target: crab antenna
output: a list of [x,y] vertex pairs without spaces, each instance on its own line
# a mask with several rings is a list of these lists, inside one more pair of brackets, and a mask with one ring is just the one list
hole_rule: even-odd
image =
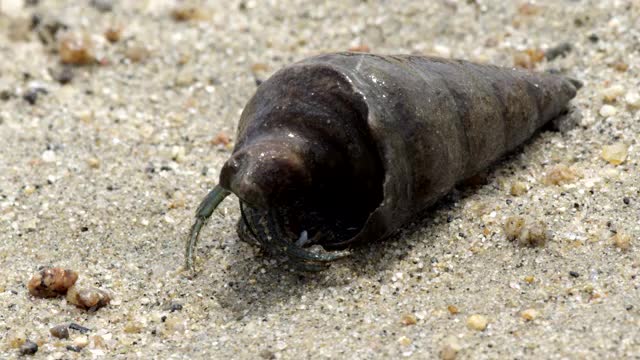
[[193,266],[195,258],[195,250],[201,229],[213,212],[219,205],[231,192],[223,188],[219,185],[218,185],[206,195],[196,210],[195,221],[191,228],[190,236],[186,243],[185,256],[185,269],[191,270]]

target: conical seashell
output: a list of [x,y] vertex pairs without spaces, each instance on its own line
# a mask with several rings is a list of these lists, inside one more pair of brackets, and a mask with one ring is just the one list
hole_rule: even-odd
[[245,108],[240,121],[234,152],[221,171],[220,183],[200,205],[187,247],[187,267],[190,267],[199,230],[220,201],[231,192],[241,200],[242,217],[239,222],[239,235],[245,240],[259,244],[271,252],[287,255],[302,270],[320,270],[325,262],[344,256],[345,252],[312,251],[310,246],[318,244],[330,248],[340,248],[352,243],[377,240],[393,233],[447,193],[459,182],[474,175],[523,143],[546,123],[561,114],[580,86],[579,82],[562,76],[476,64],[467,61],[415,56],[383,56],[361,53],[336,53],[309,58],[280,70],[260,86]]

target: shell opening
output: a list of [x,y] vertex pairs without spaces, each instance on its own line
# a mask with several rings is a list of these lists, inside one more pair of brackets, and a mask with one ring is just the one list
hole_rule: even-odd
[[244,208],[244,228],[253,229],[255,239],[264,247],[275,248],[260,232],[280,233],[277,247],[295,245],[304,230],[309,238],[287,253],[291,256],[301,249],[306,249],[317,244],[327,248],[341,247],[362,230],[369,217],[382,202],[385,173],[380,150],[374,141],[368,121],[369,109],[361,93],[356,91],[351,80],[334,69],[321,67],[301,67],[290,71],[278,73],[264,83],[244,110],[240,124],[238,139],[234,153],[221,172],[220,184],[238,196]]

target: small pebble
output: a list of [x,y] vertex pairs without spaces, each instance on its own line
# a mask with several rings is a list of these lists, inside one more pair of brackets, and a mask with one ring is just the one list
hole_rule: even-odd
[[63,66],[59,71],[52,75],[55,79],[59,83],[63,85],[70,83],[73,79],[74,75],[73,69],[72,68],[68,66]]
[[192,69],[188,68],[185,68],[179,72],[176,76],[175,81],[175,85],[180,87],[184,87],[188,86],[192,84],[196,81],[196,76]]
[[528,321],[532,321],[539,316],[537,310],[533,309],[527,309],[521,312],[521,316],[524,320]]
[[7,90],[1,90],[0,93],[0,100],[7,101],[13,97],[14,95],[11,91]]
[[230,137],[226,134],[222,132],[219,132],[219,133],[215,135],[213,139],[209,142],[213,145],[221,145],[226,147],[227,146],[231,143],[231,141]]
[[539,49],[527,49],[527,50],[514,54],[513,60],[514,66],[527,69],[534,69],[537,65],[539,63],[544,59],[545,55],[543,51]]
[[30,89],[23,95],[23,99],[29,103],[31,105],[35,105],[37,101],[38,96],[38,92],[39,93],[37,89]]
[[142,323],[138,321],[128,321],[123,330],[125,333],[134,334],[141,333],[144,327]]
[[41,43],[48,47],[52,47],[62,30],[67,30],[68,26],[64,23],[59,20],[59,19],[46,16],[42,17],[35,13],[32,17],[32,22],[31,26],[34,32],[36,32]]
[[276,355],[271,351],[266,349],[264,349],[259,352],[260,359],[261,358],[267,360],[272,360],[276,359]]
[[353,46],[348,49],[348,51],[353,52],[360,52],[367,53],[371,52],[371,50],[369,46],[364,44],[360,44],[360,45]]
[[208,12],[203,8],[195,4],[190,4],[188,2],[177,5],[171,12],[171,15],[174,20],[179,22],[190,21],[196,21],[205,20],[209,18]]
[[548,171],[544,179],[544,183],[548,185],[562,185],[572,183],[578,179],[579,175],[576,170],[563,164],[557,164]]
[[625,160],[627,156],[628,152],[628,146],[621,142],[617,143],[603,146],[601,154],[601,157],[608,162],[613,165],[618,165],[622,164]]
[[[6,26],[5,30],[10,40],[16,42],[28,42],[30,39],[30,32],[31,22],[29,18],[24,17],[12,18],[14,19],[9,18],[8,24]],[[1,1],[0,3],[0,11],[2,10]]]
[[526,184],[522,182],[517,181],[511,184],[510,193],[513,196],[519,196],[524,194],[527,192],[527,188]]
[[69,337],[68,325],[58,325],[53,327],[49,330],[51,335],[57,338],[62,339],[68,339]]
[[91,329],[87,328],[76,323],[70,323],[68,327],[73,330],[79,331],[81,333],[87,333],[91,331]]
[[269,70],[269,66],[267,64],[263,63],[255,63],[251,65],[251,71],[254,73],[263,73],[268,71]]
[[76,65],[88,65],[95,62],[95,58],[93,52],[93,44],[88,34],[67,33],[60,37],[58,52],[60,56],[60,60],[65,64]]
[[177,162],[181,162],[185,159],[186,153],[186,151],[185,147],[181,146],[173,146],[171,149],[171,159]]
[[469,316],[466,323],[468,328],[469,328],[473,330],[482,331],[486,329],[488,324],[488,320],[485,316],[477,314],[476,314]]
[[186,326],[184,318],[179,316],[173,316],[166,318],[165,316],[163,321],[165,328],[165,334],[181,334],[185,332]]
[[73,345],[74,345],[81,349],[85,347],[89,344],[89,340],[87,336],[79,336],[73,339]]
[[411,314],[404,314],[401,319],[401,323],[406,326],[408,326],[415,325],[417,322],[417,320],[415,316]]
[[572,49],[572,45],[569,43],[565,42],[558,45],[554,47],[550,48],[545,51],[544,55],[548,61],[551,61],[558,57],[565,57]]
[[87,164],[90,168],[94,169],[98,169],[100,166],[100,160],[94,157],[92,157],[87,159]]
[[79,308],[91,311],[95,311],[109,304],[111,300],[110,294],[103,290],[95,288],[82,288],[78,289],[75,285],[68,290],[66,298],[68,302],[75,305]]
[[45,268],[34,275],[29,282],[27,286],[29,293],[35,297],[48,298],[66,294],[69,288],[73,287],[79,275],[74,271],[60,268]]
[[79,352],[83,349],[82,348],[76,345],[68,345],[67,344],[66,349],[73,352]]
[[611,240],[614,246],[624,251],[630,250],[631,246],[631,236],[625,233],[621,232],[617,232],[614,236],[611,237]]
[[618,61],[613,64],[613,67],[616,71],[621,72],[625,72],[629,69],[629,65],[626,63],[622,61]]
[[27,336],[24,332],[20,331],[17,331],[7,336],[7,341],[9,348],[18,348],[22,346],[27,340]]
[[25,340],[27,341],[21,346],[20,347],[19,351],[21,355],[34,355],[38,350],[38,346],[36,343],[29,340]]
[[151,52],[145,45],[139,44],[133,44],[128,46],[125,52],[125,57],[134,63],[139,63],[144,61],[150,57]]
[[107,345],[104,338],[103,337],[99,335],[95,335],[95,336],[90,337],[90,347],[93,348],[100,348],[104,349],[107,348]]
[[452,315],[458,314],[459,313],[459,309],[456,306],[452,305],[448,305],[447,308],[448,312]]
[[458,342],[455,338],[448,338],[445,342],[440,351],[440,359],[445,360],[455,360],[461,348],[460,344]]
[[537,247],[544,245],[549,237],[547,228],[544,222],[527,218],[520,216],[512,216],[507,218],[504,224],[504,230],[507,237],[510,241],[517,240],[521,246]]
[[614,85],[607,88],[605,88],[602,92],[602,94],[604,101],[608,102],[612,102],[616,101],[617,98],[621,96],[625,93],[625,89],[623,86],[619,85]]
[[518,6],[518,14],[524,16],[532,16],[537,15],[542,11],[542,7],[539,5],[533,2],[527,1]]
[[599,114],[604,117],[610,117],[616,115],[617,111],[616,107],[606,104],[601,107],[599,111]]
[[580,276],[580,274],[578,272],[574,271],[569,271],[569,275],[572,277],[576,278]]
[[108,12],[112,10],[114,5],[114,0],[91,0],[91,6],[102,12]]
[[535,280],[534,276],[525,276],[524,281],[529,284],[532,284]]
[[172,303],[170,307],[170,312],[182,311],[181,310],[183,309],[183,305],[179,303]]
[[629,91],[625,96],[625,102],[631,107],[636,109],[640,108],[640,95],[638,92],[634,91]]
[[451,56],[451,49],[448,47],[444,45],[440,44],[435,44],[432,49],[436,56],[437,56],[445,58],[450,58]]
[[455,359],[457,355],[457,351],[449,345],[444,345],[446,346],[443,346],[440,352],[440,358],[443,360],[453,360]]
[[122,28],[120,27],[110,27],[105,31],[104,36],[110,43],[114,43],[118,42],[121,38],[122,34]]
[[52,150],[47,150],[43,152],[41,156],[42,160],[46,163],[51,163],[56,161],[56,155],[54,151]]
[[409,338],[405,336],[401,336],[398,340],[398,343],[403,346],[408,346],[412,344],[412,340]]
[[36,187],[30,185],[26,185],[28,186],[25,186],[24,191],[23,189],[24,194],[28,196],[32,194],[36,191]]

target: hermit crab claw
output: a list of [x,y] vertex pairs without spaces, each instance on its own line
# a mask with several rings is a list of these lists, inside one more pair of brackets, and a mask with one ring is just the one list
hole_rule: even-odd
[[195,250],[201,229],[213,212],[219,205],[230,193],[230,192],[219,185],[217,185],[214,189],[210,191],[197,208],[195,221],[191,228],[190,235],[186,242],[185,255],[185,269],[192,270],[195,258]]
[[[260,244],[264,249],[287,256],[295,268],[304,271],[319,271],[327,268],[327,263],[350,255],[349,251],[314,252],[302,247],[314,241],[308,237],[307,231],[302,231],[298,239],[294,241],[290,240],[282,225],[282,216],[275,210],[257,210],[246,205],[242,200],[240,204],[242,220],[250,233]],[[196,210],[195,222],[191,228],[190,235],[186,242],[185,253],[185,269],[192,270],[194,265],[196,247],[201,229],[217,207],[231,192],[218,185],[207,194]]]

